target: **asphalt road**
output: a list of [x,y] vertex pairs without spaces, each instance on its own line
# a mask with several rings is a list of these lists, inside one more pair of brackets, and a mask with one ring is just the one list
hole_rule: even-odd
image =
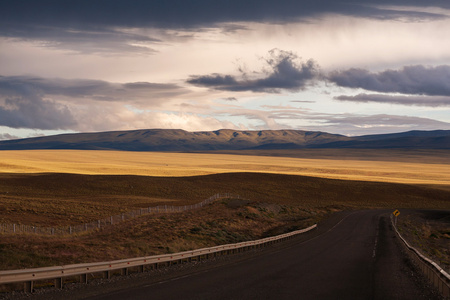
[[388,219],[389,211],[355,211],[329,225],[324,225],[314,234],[291,241],[285,246],[266,251],[240,261],[158,282],[149,283],[144,281],[138,284],[134,283],[134,287],[109,292],[86,299],[242,299],[438,299],[420,277],[402,253]]

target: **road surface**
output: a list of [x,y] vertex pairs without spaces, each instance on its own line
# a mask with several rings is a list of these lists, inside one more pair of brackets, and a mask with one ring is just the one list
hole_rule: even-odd
[[66,286],[61,292],[54,290],[26,297],[26,299],[88,299],[92,300],[139,299],[216,299],[381,299],[440,299],[423,277],[408,261],[402,251],[398,239],[390,226],[389,215],[391,211],[369,210],[363,211],[339,213],[319,224],[319,228],[288,241],[253,251],[221,257],[216,261],[210,260],[184,269],[184,265],[167,269],[162,277],[155,276],[152,272],[132,275],[128,277],[115,277],[110,281],[97,283],[93,280],[87,285]]
[[369,210],[350,213],[331,225],[319,228],[318,232],[307,239],[300,238],[283,248],[268,251],[242,261],[160,282],[140,285],[91,297],[88,299],[244,299],[431,299],[436,298],[407,261],[401,251],[388,219],[388,212]]

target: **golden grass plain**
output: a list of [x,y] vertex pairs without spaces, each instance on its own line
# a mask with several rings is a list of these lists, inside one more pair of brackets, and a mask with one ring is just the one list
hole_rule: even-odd
[[130,175],[175,177],[203,175],[236,172],[254,172],[280,174],[299,175],[335,179],[433,185],[445,189],[450,189],[450,171],[449,164],[443,159],[444,163],[429,163],[427,159],[412,158],[408,160],[402,159],[396,161],[387,152],[384,159],[378,156],[374,160],[360,155],[354,159],[344,159],[329,157],[317,158],[227,154],[195,153],[139,152],[87,150],[23,150],[21,151],[0,151],[0,173],[66,173],[96,175]]

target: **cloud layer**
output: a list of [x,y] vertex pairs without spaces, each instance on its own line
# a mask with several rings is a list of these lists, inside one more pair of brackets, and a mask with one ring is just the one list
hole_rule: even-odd
[[[314,1],[300,0],[250,0],[246,1],[236,0],[221,1],[199,0],[192,1],[176,0],[161,1],[155,0],[137,0],[133,1],[119,0],[102,1],[68,0],[63,1],[43,0],[0,1],[0,37],[39,42],[43,46],[74,51],[79,53],[112,54],[116,55],[125,53],[156,54],[155,45],[163,42],[154,31],[187,30],[199,30],[213,28],[221,28],[225,31],[246,27],[235,23],[260,23],[283,24],[295,22],[307,22],[314,18],[330,15],[337,15],[380,20],[409,20],[414,21],[443,19],[449,16],[439,11],[426,11],[430,7],[450,10],[450,5],[446,1],[432,0],[427,1],[413,0],[368,0],[352,2],[337,0],[318,0]],[[141,31],[135,29],[149,29],[151,32]]]
[[[127,83],[123,84],[113,83],[97,80],[85,80],[51,79],[27,76],[14,76],[8,77],[0,76],[0,125],[15,128],[53,129],[66,129],[89,128],[86,124],[94,124],[96,119],[102,119],[107,116],[96,116],[90,114],[96,109],[91,109],[84,113],[90,115],[93,120],[85,120],[85,124],[73,114],[85,110],[85,105],[91,105],[99,107],[106,106],[103,110],[108,110],[108,106],[112,107],[129,103],[136,106],[161,105],[161,101],[167,100],[172,97],[186,93],[185,89],[173,84],[160,84],[144,82]],[[101,113],[99,109],[96,113]]]
[[99,27],[99,25],[107,27],[166,27],[170,28],[210,26],[214,24],[226,22],[287,22],[301,18],[309,18],[331,13],[344,15],[387,19],[392,18],[409,17],[413,18],[424,17],[443,17],[438,13],[431,13],[419,9],[429,7],[450,8],[450,4],[446,1],[432,0],[424,2],[420,0],[368,0],[353,2],[338,0],[318,0],[313,2],[305,0],[281,0],[277,1],[265,0],[251,0],[247,1],[231,0],[225,2],[204,0],[187,1],[181,0],[160,1],[156,0],[136,0],[131,2],[126,0],[92,1],[67,0],[62,2],[49,0],[38,1],[28,0],[2,2],[0,18],[4,24],[41,24],[52,27],[56,26],[77,28],[82,27]]
[[[219,120],[230,116],[257,122],[249,126],[255,129],[267,129],[298,128],[297,121],[301,120],[322,125],[302,125],[304,129],[327,130],[337,133],[341,130],[348,134],[354,134],[362,130],[370,131],[383,130],[401,131],[401,129],[430,128],[449,128],[449,123],[418,117],[381,114],[371,116],[359,114],[322,113],[288,106],[260,105],[258,109],[249,109],[240,106],[235,96],[223,96],[216,98],[223,104],[215,107],[200,100],[192,101],[180,100],[192,95],[193,91],[179,85],[144,82],[114,83],[98,80],[78,79],[45,78],[33,76],[0,76],[0,126],[48,130],[66,129],[64,130],[96,131],[141,128],[182,128],[188,130],[213,130],[223,128],[243,128],[243,125]],[[408,66],[395,70],[387,70],[375,73],[362,69],[351,69],[322,74],[317,63],[311,60],[303,62],[292,52],[277,50],[272,50],[264,61],[267,67],[261,72],[241,73],[240,77],[229,75],[215,75],[193,76],[186,81],[190,84],[216,90],[236,93],[255,92],[268,94],[297,91],[307,89],[320,82],[331,82],[340,87],[368,90],[396,94],[373,94],[361,93],[355,96],[340,95],[333,98],[338,101],[347,101],[365,103],[385,103],[429,107],[443,107],[450,106],[449,86],[450,78],[450,67],[445,65],[433,67],[415,66]],[[301,105],[314,105],[318,101],[302,100],[292,100],[289,102]]]
[[442,96],[402,96],[394,95],[372,94],[367,94],[363,93],[355,96],[349,96],[343,95],[335,97],[334,96],[334,100],[355,102],[364,103],[385,103],[403,105],[408,105],[428,107],[435,107],[450,106],[450,97]]
[[195,85],[219,90],[232,91],[243,91],[262,92],[277,93],[282,90],[293,91],[303,90],[309,84],[318,78],[320,73],[318,64],[311,60],[304,62],[298,62],[299,59],[297,55],[291,52],[276,49],[269,51],[269,56],[265,61],[267,65],[268,69],[262,78],[254,79],[249,79],[246,73],[239,79],[231,75],[225,75],[215,74],[199,76],[193,76],[186,82]]
[[[275,49],[269,52],[270,56],[265,61],[268,67],[265,72],[251,72],[253,76],[261,75],[255,79],[249,79],[249,75],[245,73],[240,77],[232,75],[222,75],[217,73],[206,75],[191,76],[186,83],[217,90],[240,92],[244,91],[274,93],[287,92],[294,92],[306,89],[320,82],[330,82],[339,87],[354,89],[362,89],[386,94],[373,94],[361,93],[355,96],[342,95],[334,97],[335,100],[365,103],[387,103],[405,105],[436,107],[450,105],[450,65],[429,66],[417,65],[403,67],[397,70],[390,69],[379,72],[372,72],[368,70],[359,68],[353,68],[345,70],[332,71],[327,74],[322,72],[318,64],[313,59],[306,62],[299,62],[299,57],[294,53]],[[296,101],[300,103],[308,103],[308,100]]]
[[444,65],[433,67],[428,67],[419,65],[413,66],[406,66],[398,70],[386,70],[381,72],[375,73],[368,70],[355,68],[347,70],[333,72],[327,77],[330,81],[342,87],[357,88],[361,88],[367,90],[379,92],[439,96],[450,96],[450,66]]

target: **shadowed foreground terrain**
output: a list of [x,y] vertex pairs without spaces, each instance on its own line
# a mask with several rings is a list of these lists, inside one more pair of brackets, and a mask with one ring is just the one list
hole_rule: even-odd
[[217,193],[233,193],[254,201],[273,203],[284,205],[296,205],[306,208],[317,209],[331,206],[341,208],[450,208],[450,191],[416,185],[340,180],[290,175],[255,173],[226,173],[201,176],[179,177],[162,177],[119,175],[36,174],[0,174],[0,223],[16,223],[45,226],[74,225],[92,221],[134,209],[164,204],[185,205],[197,203]]
[[[90,280],[88,285],[76,283],[64,285],[64,289],[43,289],[32,295],[19,293],[17,299],[43,299],[48,300],[71,299],[255,299],[397,299],[401,300],[420,299],[442,299],[410,261],[406,260],[389,220],[390,211],[382,210],[361,210],[334,214],[319,224],[317,228],[307,233],[296,236],[291,240],[264,248],[231,255],[162,268],[154,269],[141,273],[132,272],[130,276],[114,277],[109,280],[99,278]],[[234,201],[230,201],[234,210],[241,211]]]
[[416,269],[405,261],[392,230],[387,214],[376,210],[353,212],[345,217],[335,226],[312,239],[291,243],[289,247],[272,252],[267,251],[252,259],[218,268],[152,284],[142,280],[133,287],[116,290],[101,290],[86,299],[123,299],[128,297],[135,299],[175,299],[338,299],[397,299],[401,300],[420,299],[441,299],[422,279]]
[[193,204],[218,192],[227,192],[237,194],[249,200],[224,200],[195,211],[163,215],[147,215],[90,233],[63,237],[26,235],[3,235],[0,242],[1,269],[11,269],[93,261],[101,261],[179,251],[220,244],[255,239],[268,235],[272,235],[307,226],[338,210],[368,208],[450,208],[450,191],[427,187],[401,184],[336,180],[300,176],[253,173],[228,173],[203,176],[183,177],[162,177],[58,174],[2,174],[0,182],[0,222],[44,226],[74,225],[95,220],[135,208],[168,203],[175,205]]
[[418,211],[414,210],[403,210],[398,218],[398,227],[400,232],[414,248],[421,249],[422,253],[440,265],[448,273],[450,273],[450,210],[422,210]]

